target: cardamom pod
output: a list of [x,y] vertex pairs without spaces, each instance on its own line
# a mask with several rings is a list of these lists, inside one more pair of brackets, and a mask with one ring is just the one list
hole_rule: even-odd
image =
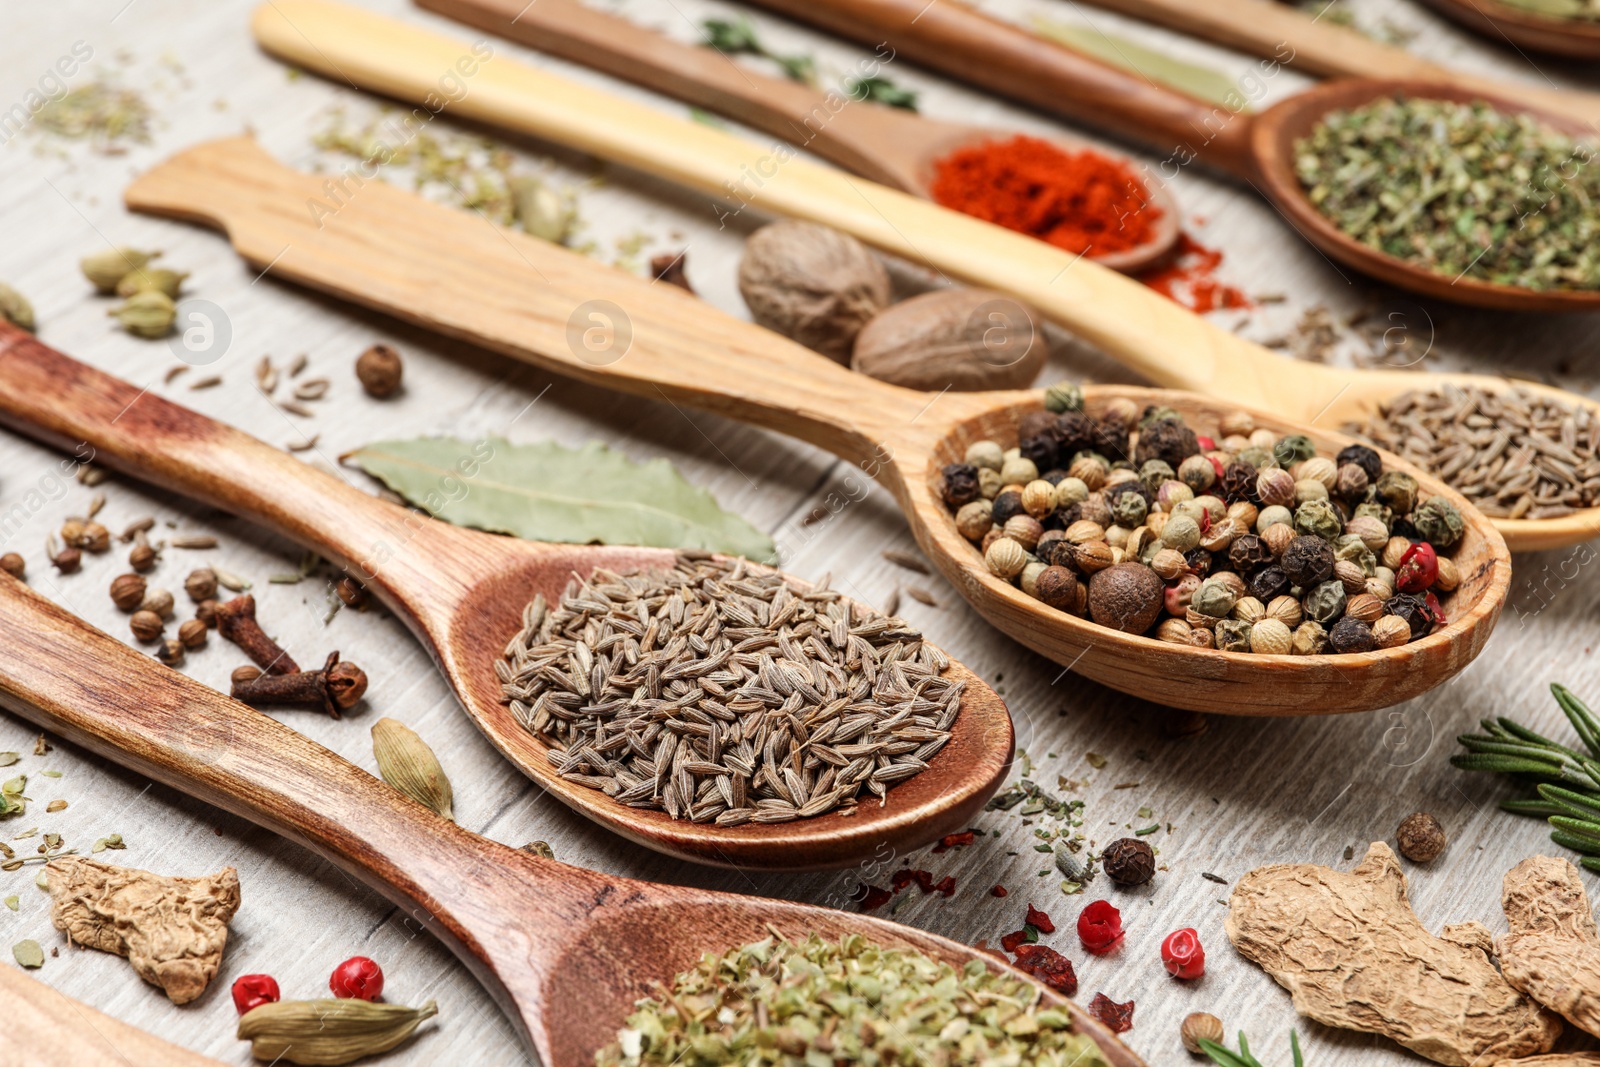
[[511,178],[508,183],[514,214],[521,228],[532,236],[559,244],[565,242],[575,221],[576,213],[570,198],[565,198],[540,178],[529,175],[519,175]]
[[391,718],[382,718],[372,726],[373,749],[381,777],[394,788],[453,822],[453,794],[451,784],[430,747],[411,729]]
[[82,272],[101,294],[112,295],[122,278],[130,272],[141,269],[152,260],[160,256],[161,252],[146,252],[126,247],[119,247],[85,257],[79,262]]
[[129,298],[142,291],[149,290],[160,291],[173,300],[178,299],[183,281],[189,276],[187,272],[181,272],[168,269],[147,267],[128,272],[116,284],[115,291],[118,296]]
[[159,339],[169,333],[176,318],[176,305],[166,294],[157,290],[143,290],[130,297],[121,305],[108,311],[109,316],[117,318],[122,327],[130,334],[147,339]]
[[35,332],[35,316],[30,302],[14,289],[0,282],[0,318],[5,320],[28,332]]
[[437,1014],[436,1002],[430,1000],[420,1008],[351,998],[302,1001],[283,1001],[263,1004],[247,1012],[238,1023],[237,1038],[252,1041],[252,1055],[261,1060],[308,1065],[340,1065],[393,1049],[407,1039],[423,1021]]

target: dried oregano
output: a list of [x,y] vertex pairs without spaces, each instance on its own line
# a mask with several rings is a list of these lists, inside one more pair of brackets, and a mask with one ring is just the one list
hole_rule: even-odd
[[1009,974],[996,974],[979,959],[957,969],[916,952],[882,947],[852,933],[835,943],[813,935],[800,944],[773,936],[720,955],[705,953],[696,968],[676,976],[667,1001],[641,1000],[614,1042],[595,1056],[598,1067],[636,1067],[677,1064],[690,1067],[737,1063],[745,1067],[784,1063],[1025,1063],[1042,1067],[1107,1067],[1094,1041],[1074,1032],[1066,1010],[1042,1005],[1039,986]]

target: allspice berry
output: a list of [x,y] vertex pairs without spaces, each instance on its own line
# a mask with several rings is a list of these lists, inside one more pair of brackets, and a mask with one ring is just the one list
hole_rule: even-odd
[[1224,1035],[1223,1024],[1219,1018],[1209,1013],[1195,1012],[1185,1017],[1180,1028],[1180,1038],[1185,1049],[1192,1054],[1202,1054],[1204,1051],[1199,1044],[1201,1038],[1221,1045]]
[[130,620],[130,628],[135,638],[142,642],[150,642],[159,638],[164,628],[164,623],[160,615],[152,611],[140,610],[133,614]]
[[358,357],[355,367],[356,374],[365,392],[374,398],[385,399],[395,394],[401,386],[403,374],[403,366],[400,355],[391,347],[380,343],[370,347]]
[[205,622],[198,619],[190,619],[181,624],[178,633],[178,639],[187,649],[195,649],[205,645],[208,637],[208,628]]
[[191,598],[196,603],[215,598],[217,590],[217,579],[214,571],[209,566],[192,571],[187,577],[184,584],[185,590]]
[[1090,580],[1088,601],[1091,616],[1096,623],[1127,633],[1141,634],[1148,630],[1163,608],[1165,591],[1162,581],[1150,568],[1138,563],[1124,562],[1096,572]]
[[155,567],[158,557],[156,551],[146,541],[139,541],[130,551],[128,559],[130,567],[137,572],[147,572]]
[[1416,863],[1430,863],[1443,853],[1447,844],[1447,837],[1444,828],[1433,815],[1423,812],[1416,812],[1404,819],[1397,829],[1396,837],[1400,854]]
[[26,567],[24,558],[20,554],[13,552],[9,552],[0,557],[0,570],[19,580],[25,579]]
[[142,576],[135,574],[124,574],[114,579],[110,586],[110,597],[120,610],[130,613],[134,612],[143,604],[146,593],[146,581]]
[[1138,838],[1122,838],[1110,843],[1101,854],[1102,867],[1109,878],[1120,886],[1136,886],[1146,884],[1152,879],[1155,872],[1155,860],[1153,850],[1147,842]]

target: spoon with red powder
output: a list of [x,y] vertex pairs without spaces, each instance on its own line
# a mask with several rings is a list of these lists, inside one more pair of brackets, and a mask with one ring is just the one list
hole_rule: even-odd
[[[653,30],[571,0],[418,0],[420,6],[559,57],[625,79],[763,130],[859,175],[1033,237],[1125,273],[1145,269],[1171,249],[1179,234],[1180,213],[1169,191],[1146,181],[1131,161],[1079,139],[1053,132],[1048,138],[929,118],[909,110],[853,100],[843,94],[761,74],[713,49],[683,44]],[[857,74],[869,77],[894,60],[886,49]],[[785,146],[771,157],[775,167],[793,153]],[[764,178],[754,171],[745,177],[753,191]]]

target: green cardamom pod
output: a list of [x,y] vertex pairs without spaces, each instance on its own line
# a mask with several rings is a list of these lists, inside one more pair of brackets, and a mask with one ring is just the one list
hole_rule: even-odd
[[393,1049],[407,1039],[423,1021],[437,1014],[436,1002],[430,1000],[420,1008],[350,998],[275,1002],[260,1005],[242,1016],[238,1023],[237,1038],[252,1041],[252,1055],[261,1060],[308,1065],[340,1065]]
[[136,293],[119,306],[108,311],[109,316],[117,318],[122,326],[129,334],[148,339],[159,339],[169,333],[176,318],[176,305],[164,292],[148,289]]
[[34,332],[36,323],[33,308],[28,300],[10,286],[0,283],[0,317],[18,327],[29,332]]
[[411,729],[391,718],[382,718],[372,727],[373,749],[381,777],[394,788],[453,822],[453,791],[449,781],[431,748]]
[[112,295],[122,278],[129,273],[142,268],[159,256],[161,252],[148,252],[121,246],[83,258],[80,262],[82,272],[101,294]]
[[167,269],[147,267],[128,272],[116,283],[115,294],[125,298],[131,297],[142,291],[151,290],[160,291],[173,300],[177,300],[184,280],[189,276],[187,272],[180,272]]
[[568,236],[575,220],[575,211],[570,199],[564,198],[537,176],[519,175],[511,178],[508,183],[515,217],[523,230],[532,236],[556,243],[563,243]]

